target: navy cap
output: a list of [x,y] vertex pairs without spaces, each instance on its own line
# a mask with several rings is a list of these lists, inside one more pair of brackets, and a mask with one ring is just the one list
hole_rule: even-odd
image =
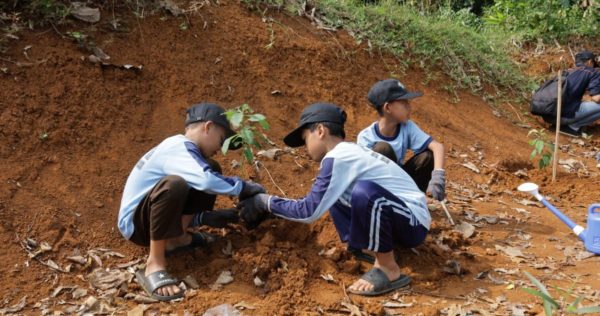
[[327,103],[315,103],[305,108],[302,112],[298,126],[284,138],[284,143],[291,147],[297,147],[302,146],[306,143],[302,137],[302,133],[308,124],[322,122],[329,122],[343,125],[346,121],[347,114],[339,107],[333,104]]
[[411,92],[407,90],[403,84],[399,81],[395,79],[387,79],[379,81],[372,86],[368,94],[368,99],[373,107],[377,109],[381,108],[385,103],[397,100],[406,100],[415,98],[419,97],[424,94],[420,92]]
[[[236,132],[232,130],[231,126],[225,115],[225,110],[221,107],[215,104],[211,103],[199,103],[191,106],[187,109],[187,113],[185,122],[185,126],[197,122],[202,122],[211,121],[225,129],[225,137],[228,138],[236,134]],[[242,144],[238,142],[235,146],[231,141],[229,148],[231,150],[239,149]]]
[[575,60],[577,65],[581,64],[589,60],[592,60],[594,68],[596,65],[597,67],[596,55],[593,53],[589,51],[580,51],[582,52],[578,52],[575,56]]

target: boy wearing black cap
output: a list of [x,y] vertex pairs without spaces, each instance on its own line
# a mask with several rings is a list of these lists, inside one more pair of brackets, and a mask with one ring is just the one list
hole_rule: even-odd
[[[600,119],[600,72],[597,68],[596,56],[592,52],[586,51],[581,51],[575,55],[576,68],[568,70],[568,74],[563,98],[563,104],[561,112],[561,133],[571,136],[578,136],[582,133],[581,128],[592,124],[596,121]],[[591,98],[591,101],[581,101],[586,91],[586,89]]]
[[409,248],[415,247],[423,242],[428,232],[431,220],[424,195],[408,175],[395,163],[382,155],[354,143],[345,142],[344,124],[346,119],[346,113],[335,105],[324,103],[316,103],[306,108],[301,115],[299,126],[284,138],[284,142],[291,147],[306,146],[309,156],[320,164],[320,170],[308,195],[302,199],[294,200],[261,193],[242,201],[238,206],[242,209],[240,215],[245,221],[251,223],[261,221],[269,212],[289,220],[306,223],[315,221],[329,211],[337,231],[342,241],[357,249],[364,249],[374,254],[375,258],[374,267],[349,287],[349,291],[356,294],[370,296],[382,294],[410,284],[410,278],[402,274],[393,254],[393,246],[398,245]]
[[[390,79],[380,81],[373,85],[368,94],[368,99],[381,118],[363,130],[358,134],[357,143],[380,153],[393,160],[405,170],[416,183],[420,191],[430,193],[434,198],[440,201],[444,200],[445,192],[444,149],[443,145],[421,130],[410,118],[412,110],[410,100],[422,96],[421,92],[409,92],[399,80]],[[414,152],[414,156],[404,164],[404,159],[408,148]]]
[[224,109],[214,104],[203,103],[192,106],[188,109],[185,124],[185,134],[169,137],[144,155],[137,163],[128,177],[123,194],[118,219],[118,228],[125,238],[141,246],[149,246],[149,254],[145,268],[136,272],[138,283],[155,299],[165,301],[182,297],[185,293],[177,286],[178,281],[169,275],[166,269],[166,253],[205,245],[209,241],[206,234],[199,233],[190,234],[186,232],[186,228],[205,224],[216,227],[225,227],[232,222],[238,222],[237,210],[209,212],[213,209],[217,194],[227,194],[244,198],[265,191],[259,184],[233,177],[225,177],[220,174],[220,165],[209,158],[219,151],[225,139],[235,134],[224,115]]

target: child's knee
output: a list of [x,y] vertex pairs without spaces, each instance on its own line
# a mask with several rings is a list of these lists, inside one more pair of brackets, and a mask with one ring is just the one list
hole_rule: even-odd
[[189,186],[185,180],[181,176],[175,175],[168,175],[163,177],[162,181],[164,187],[166,187],[169,193],[168,197],[175,199],[184,199],[187,195],[189,190]]
[[391,160],[395,162],[397,161],[397,157],[392,147],[389,143],[385,142],[379,142],[375,143],[372,149],[374,151],[381,154]]

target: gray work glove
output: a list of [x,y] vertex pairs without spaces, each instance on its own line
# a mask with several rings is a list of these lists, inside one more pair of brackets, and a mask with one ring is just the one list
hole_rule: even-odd
[[240,201],[251,197],[256,194],[261,193],[266,193],[266,191],[263,186],[259,184],[249,180],[244,182],[243,185],[242,189],[239,195],[239,197]]
[[268,209],[268,202],[270,195],[264,193],[260,193],[252,196],[246,199],[241,201],[237,206],[238,209],[240,209],[240,217],[245,221],[247,229],[252,229],[257,227],[261,222],[267,218],[270,213]]
[[441,169],[437,169],[432,171],[432,177],[429,183],[427,188],[427,192],[431,194],[432,197],[439,201],[443,201],[445,197],[445,170]]
[[222,209],[224,210],[205,211],[200,213],[196,213],[189,227],[194,227],[204,225],[217,228],[224,228],[229,227],[229,224],[235,223],[239,223],[239,215],[237,209]]

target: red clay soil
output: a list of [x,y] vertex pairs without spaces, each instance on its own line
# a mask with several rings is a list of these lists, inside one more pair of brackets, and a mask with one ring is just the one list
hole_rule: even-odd
[[[35,304],[50,296],[56,287],[72,285],[88,289],[88,295],[97,295],[86,280],[92,267],[74,264],[70,273],[58,272],[27,256],[21,242],[26,238],[48,243],[53,249],[37,258],[66,266],[68,256],[87,253],[89,249],[108,248],[126,256],[103,259],[104,268],[144,257],[146,251],[123,239],[115,225],[124,182],[139,157],[166,137],[182,132],[185,108],[194,103],[207,100],[231,107],[246,103],[267,117],[272,127],[267,136],[283,149],[282,137],[296,122],[303,107],[318,100],[331,101],[345,108],[349,115],[347,133],[349,140],[378,117],[367,105],[366,93],[373,83],[400,71],[396,59],[359,44],[343,31],[331,32],[318,29],[302,18],[267,12],[273,23],[235,1],[222,0],[181,18],[161,12],[138,20],[130,14],[119,16],[130,32],[112,32],[107,28],[109,12],[103,12],[104,19],[95,26],[73,23],[59,28],[59,32],[79,31],[89,35],[111,58],[110,63],[144,65],[141,71],[101,67],[86,60],[89,53],[53,30],[21,32],[0,63],[0,121],[0,240],[4,245],[0,254],[0,307],[12,306],[26,296],[25,314],[40,314]],[[425,85],[423,71],[411,69],[398,77],[410,88],[423,91],[426,95],[414,102],[413,120],[446,146],[450,209],[456,222],[466,221],[477,224],[475,236],[467,238],[452,230],[442,211],[433,211],[434,222],[428,241],[414,251],[400,250],[398,256],[402,269],[413,277],[412,288],[398,293],[407,307],[392,309],[405,314],[438,315],[440,310],[455,304],[466,309],[482,309],[508,315],[518,309],[534,314],[542,311],[536,298],[519,290],[527,281],[521,271],[529,271],[547,283],[588,295],[585,304],[600,303],[599,258],[594,257],[579,261],[566,251],[583,249],[580,242],[546,210],[538,206],[524,206],[515,202],[529,197],[514,192],[519,184],[529,179],[540,184],[544,193],[578,222],[584,225],[587,205],[598,201],[599,181],[595,161],[584,154],[598,150],[599,142],[587,140],[583,146],[570,144],[573,155],[587,166],[588,172],[568,173],[561,167],[557,184],[550,183],[550,170],[537,171],[530,162],[527,130],[516,126],[476,96],[460,92],[460,102],[454,104],[439,82]],[[257,309],[243,311],[250,315],[345,313],[341,302],[348,302],[343,289],[370,267],[352,260],[339,240],[329,217],[308,226],[272,218],[252,232],[241,228],[219,231],[221,238],[208,248],[170,258],[170,271],[178,277],[192,275],[201,287],[182,302],[153,304],[148,311],[200,314],[211,306],[244,301]],[[275,180],[290,198],[305,195],[319,167],[300,149],[297,155],[283,154],[274,161],[262,161]],[[349,297],[365,314],[383,313],[382,302],[393,300],[393,294],[376,298]],[[127,292],[140,292],[134,281],[115,293],[109,304],[120,314],[138,305],[122,297]],[[230,162],[241,159],[238,152],[217,157],[228,175],[246,176],[239,168],[233,169]],[[230,270],[235,280],[218,291],[209,288],[222,270]],[[263,170],[249,173],[273,194],[281,194]],[[70,294],[59,293],[48,310],[65,311],[59,300],[82,303],[87,297],[72,301]],[[527,258],[508,258],[496,246],[519,246]],[[459,275],[444,271],[448,259],[461,264]],[[495,215],[496,223],[476,222],[472,216]],[[232,207],[236,200],[219,197],[218,207]],[[231,257],[221,252],[229,240],[233,244]],[[479,174],[461,165],[467,162],[476,164]],[[259,287],[252,282],[257,275],[265,284]],[[333,283],[322,279],[321,275],[333,275]],[[506,112],[525,112],[524,105]],[[179,27],[183,22],[192,22],[186,31]],[[266,47],[271,41],[271,26],[275,37],[271,48]],[[514,173],[524,169],[527,179]],[[334,252],[324,257],[322,250]]]

